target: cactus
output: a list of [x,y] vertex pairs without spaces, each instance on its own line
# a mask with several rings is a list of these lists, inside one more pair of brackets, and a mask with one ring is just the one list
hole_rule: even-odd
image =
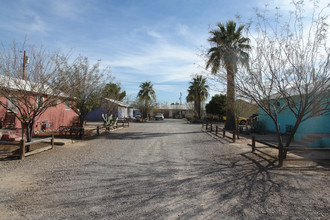
[[112,121],[113,117],[112,113],[109,117],[108,114],[102,114],[102,117],[104,121],[104,125],[107,127],[109,127]]

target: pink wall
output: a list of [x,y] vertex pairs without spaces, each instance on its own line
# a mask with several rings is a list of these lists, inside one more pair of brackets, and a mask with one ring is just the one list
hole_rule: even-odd
[[[4,119],[5,113],[6,115],[7,110],[1,106],[0,107],[0,118],[3,117]],[[0,97],[0,101],[3,102],[7,101],[6,100],[4,97]]]
[[[61,103],[57,105],[57,106],[49,108],[45,111],[35,123],[34,131],[42,130],[42,127],[41,122],[45,122],[47,119],[47,123],[51,124],[49,125],[51,126],[45,130],[52,129],[58,129],[60,125],[61,126],[68,126],[72,125],[72,120],[76,119],[77,115],[72,109],[66,110],[65,107],[65,103]],[[0,106],[0,117],[4,118],[7,111],[7,110]],[[16,128],[21,128],[21,124],[19,120],[16,117],[16,125],[15,123]],[[0,101],[6,101],[6,99],[2,97],[0,97]]]
[[48,108],[44,114],[42,114],[35,124],[35,130],[42,130],[41,125],[40,123],[47,120],[47,123],[49,123],[51,127],[46,129],[58,129],[60,125],[61,126],[68,126],[72,125],[73,121],[76,119],[77,115],[72,109],[66,110],[65,107],[65,103],[61,103],[54,107]]

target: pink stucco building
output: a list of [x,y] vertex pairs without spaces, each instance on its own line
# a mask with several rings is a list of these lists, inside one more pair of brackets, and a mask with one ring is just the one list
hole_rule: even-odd
[[[70,126],[77,117],[77,115],[63,100],[67,99],[68,97],[58,89],[50,87],[47,82],[39,83],[32,81],[24,80],[8,76],[0,75],[0,86],[1,90],[0,99],[0,129],[9,129],[13,130],[22,128],[21,121],[17,118],[24,117],[30,117],[32,114],[41,116],[35,120],[33,131],[49,130],[53,130],[57,129],[61,126]],[[25,113],[21,117],[20,111]],[[44,112],[43,109],[47,109]]]
[[[77,115],[71,108],[64,103],[63,103],[59,101],[57,105],[53,107],[48,108],[40,117],[35,123],[34,127],[34,131],[49,130],[49,129],[54,130],[59,128],[59,126],[68,126],[72,125],[72,122],[76,119]],[[3,123],[6,116],[6,114],[13,114],[13,113],[7,111],[4,107],[0,106],[0,127],[5,128]],[[16,118],[15,117],[14,126],[10,127],[19,128],[17,129],[22,128],[20,121]],[[9,102],[4,97],[0,97],[0,101],[5,102]],[[14,114],[19,114],[20,113],[16,113]]]

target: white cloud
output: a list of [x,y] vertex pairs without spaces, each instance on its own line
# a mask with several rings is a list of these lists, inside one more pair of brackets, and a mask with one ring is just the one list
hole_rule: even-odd
[[179,35],[185,36],[189,35],[189,33],[187,25],[182,24],[178,24],[177,27],[177,31]]
[[74,20],[78,20],[84,18],[82,17],[85,10],[84,5],[87,2],[82,3],[81,1],[75,1],[61,0],[57,0],[55,1],[51,1],[51,3],[52,13],[56,15],[57,16]]
[[[266,5],[269,10],[273,10],[277,7],[280,12],[286,12],[293,11],[294,9],[294,5],[292,1],[290,0],[278,0],[274,1],[264,0],[262,1],[258,1],[258,3],[257,7],[261,9],[265,7]],[[310,0],[305,0],[304,2],[303,0],[304,7],[303,7],[305,16],[306,15],[312,15],[314,7],[314,1]],[[326,7],[329,6],[329,1],[327,0],[319,0],[315,1],[319,8],[321,9]],[[325,10],[325,14],[329,15],[329,9],[327,9],[327,13]],[[299,1],[294,1],[297,2],[301,2]]]
[[116,57],[116,59],[110,63],[111,66],[116,67],[123,67],[131,69],[138,74],[142,73],[146,75],[153,76],[158,75],[159,81],[170,80],[176,80],[183,81],[188,79],[192,71],[194,71],[194,67],[193,63],[198,59],[194,50],[193,50],[168,43],[157,43],[150,45],[145,45],[145,48],[137,54],[130,54],[127,51],[127,55]]
[[45,32],[49,29],[42,18],[39,15],[31,13],[31,15],[29,16],[25,16],[26,19],[24,19],[25,21],[19,24],[20,27],[26,30],[26,32],[34,31],[41,32]]
[[47,26],[47,25],[41,14],[39,13],[27,4],[26,6],[23,2],[20,8],[16,5],[9,9],[8,14],[8,20],[11,22],[2,22],[1,26],[7,30],[12,32],[16,34],[28,34],[32,33],[37,32],[38,34],[47,32],[51,28]]
[[158,39],[162,39],[164,37],[162,35],[154,31],[147,31],[147,33],[148,35]]

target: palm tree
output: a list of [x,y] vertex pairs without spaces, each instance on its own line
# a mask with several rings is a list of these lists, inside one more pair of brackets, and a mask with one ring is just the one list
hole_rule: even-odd
[[194,102],[195,112],[196,110],[199,119],[201,119],[201,103],[205,101],[208,96],[208,91],[207,91],[209,87],[210,86],[206,85],[206,79],[201,75],[196,75],[190,83],[189,89],[188,90],[188,94],[186,98],[187,102]]
[[235,129],[235,117],[234,113],[235,91],[235,73],[237,72],[237,68],[238,64],[242,64],[247,66],[249,56],[247,52],[251,49],[249,42],[249,38],[242,37],[242,31],[245,25],[240,25],[236,30],[236,22],[229,20],[226,24],[220,23],[217,24],[218,29],[213,30],[209,32],[211,36],[208,40],[212,47],[207,51],[208,59],[206,66],[206,70],[211,66],[211,73],[216,75],[220,67],[225,67],[227,74],[227,100],[226,113],[227,117],[226,124],[226,129],[233,130]]
[[[145,81],[147,82],[142,82],[139,87],[140,87],[140,90],[138,94],[139,99],[143,100],[145,105],[145,108],[148,109],[149,103],[152,99],[154,100],[156,99],[156,95],[152,85],[150,81]],[[146,117],[146,115],[143,116]]]

